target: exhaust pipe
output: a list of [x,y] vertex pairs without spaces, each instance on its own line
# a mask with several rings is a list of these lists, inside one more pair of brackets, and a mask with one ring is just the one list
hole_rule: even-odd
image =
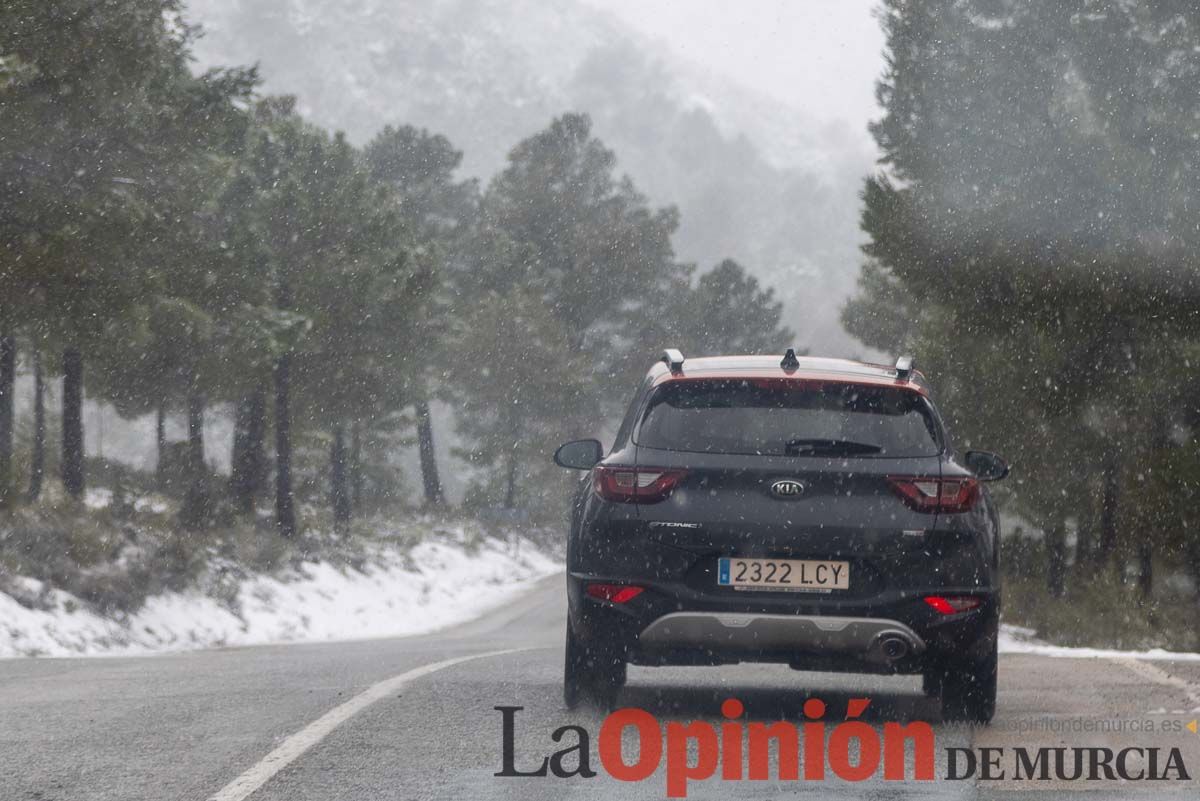
[[888,662],[896,662],[908,655],[911,649],[910,645],[906,639],[897,635],[885,635],[880,642],[881,652]]

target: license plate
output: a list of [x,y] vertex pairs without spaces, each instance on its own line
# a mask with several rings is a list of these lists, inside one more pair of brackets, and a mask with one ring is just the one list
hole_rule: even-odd
[[849,562],[839,561],[797,560],[740,558],[720,558],[718,565],[718,585],[747,590],[779,590],[825,592],[849,589]]

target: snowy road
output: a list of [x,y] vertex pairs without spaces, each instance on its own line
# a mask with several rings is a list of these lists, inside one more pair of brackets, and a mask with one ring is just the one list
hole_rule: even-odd
[[[329,644],[235,648],[135,658],[12,660],[0,662],[0,798],[11,801],[207,799],[305,801],[318,799],[663,798],[666,790],[661,772],[641,783],[620,783],[603,773],[593,779],[496,778],[503,757],[499,706],[522,706],[515,727],[516,767],[527,770],[556,748],[550,733],[563,724],[578,723],[592,735],[593,766],[601,716],[594,712],[568,713],[560,703],[560,675],[563,608],[561,577],[551,577],[519,600],[479,621],[436,635]],[[936,725],[938,778],[946,773],[945,748],[1026,746],[1179,747],[1193,777],[1200,773],[1200,736],[1177,726],[1200,714],[1200,664],[1057,658],[1033,654],[1003,655],[998,720],[984,731]],[[633,669],[621,704],[644,707],[662,719],[714,719],[721,700],[732,695],[744,701],[749,719],[796,718],[800,699],[816,694],[837,710],[855,695],[872,698],[868,719],[915,718],[938,721],[937,704],[921,697],[917,680],[797,673],[782,667],[749,665],[716,669]],[[1126,798],[1146,794],[1195,797],[1197,782],[1084,782],[942,781],[930,782],[701,782],[690,785],[688,799],[828,797],[897,798],[1061,797]],[[1177,729],[1170,733],[1097,729],[1134,723]]]

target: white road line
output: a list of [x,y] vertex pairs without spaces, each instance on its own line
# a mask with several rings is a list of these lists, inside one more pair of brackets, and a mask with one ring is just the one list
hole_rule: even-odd
[[1177,688],[1185,694],[1193,705],[1200,707],[1200,687],[1179,677],[1175,676],[1147,661],[1125,657],[1112,658],[1112,661],[1126,668],[1141,677],[1157,683]]
[[422,666],[374,684],[348,701],[336,707],[288,738],[259,762],[210,797],[209,801],[242,801],[260,788],[276,774],[330,734],[336,727],[375,702],[394,694],[415,680],[460,663],[530,650],[530,647],[495,651],[453,658]]

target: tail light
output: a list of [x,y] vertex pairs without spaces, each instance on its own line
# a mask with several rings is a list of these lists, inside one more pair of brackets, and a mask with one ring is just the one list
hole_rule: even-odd
[[950,615],[973,610],[981,606],[982,600],[976,596],[928,596],[924,598],[925,603],[942,615]]
[[666,498],[685,475],[687,471],[652,468],[637,468],[598,466],[593,469],[594,489],[599,496],[607,500],[625,503],[656,503]]
[[895,493],[909,506],[918,512],[929,513],[941,512],[950,513],[959,513],[968,511],[973,507],[979,496],[979,485],[976,479],[967,477],[953,478],[921,477],[905,477],[893,476],[888,478],[888,482]]
[[607,601],[617,604],[624,604],[641,594],[644,588],[638,586],[617,584],[597,583],[591,583],[586,586],[586,594],[595,599]]

